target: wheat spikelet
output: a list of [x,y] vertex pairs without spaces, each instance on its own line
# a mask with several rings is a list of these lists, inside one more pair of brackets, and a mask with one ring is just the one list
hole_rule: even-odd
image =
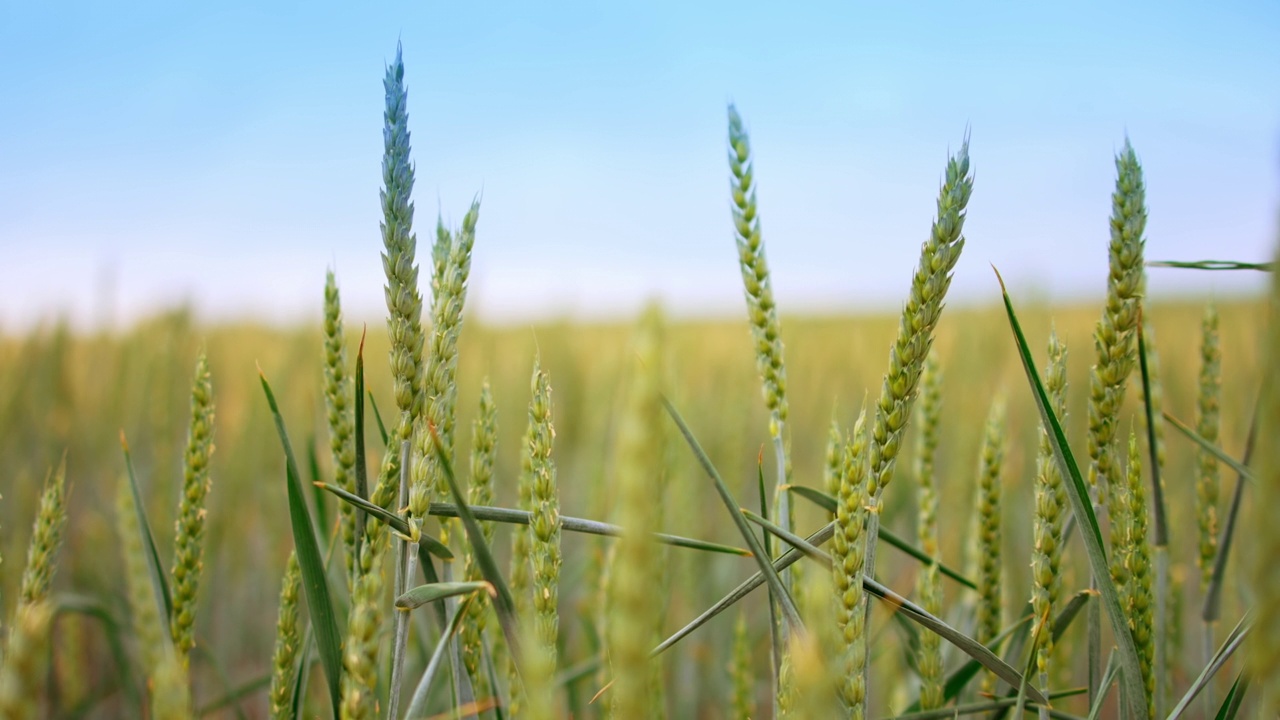
[[864,536],[868,502],[868,480],[866,414],[864,408],[855,424],[851,441],[846,447],[837,510],[837,520],[832,549],[834,593],[837,601],[835,623],[842,644],[841,653],[843,657],[841,695],[851,712],[850,717],[859,720],[865,716],[865,677],[863,672],[866,661],[866,599],[862,583],[866,545]]
[[[493,480],[497,435],[497,414],[488,379],[484,380],[481,389],[478,414],[473,424],[473,438],[470,466],[471,477],[468,501],[473,506],[491,505],[493,498]],[[487,697],[493,691],[489,686],[487,674],[481,671],[480,663],[482,656],[484,632],[488,616],[485,598],[479,594],[467,605],[468,618],[461,631],[463,661],[471,678],[476,698]],[[469,545],[464,562],[464,578],[468,581],[482,580],[482,574]],[[494,530],[492,522],[481,522],[486,543],[492,544]]]
[[[1209,443],[1216,444],[1220,441],[1221,353],[1219,345],[1219,321],[1216,307],[1211,303],[1206,307],[1202,323],[1201,362],[1197,403],[1197,433]],[[1217,457],[1201,448],[1197,454],[1197,479],[1196,483],[1198,539],[1197,565],[1200,571],[1200,585],[1202,590],[1207,588],[1212,578],[1214,558],[1217,552],[1219,486],[1220,480]]]
[[730,717],[736,720],[749,720],[755,716],[754,687],[754,679],[751,673],[751,655],[746,617],[745,613],[740,609],[735,623],[732,656],[729,667],[732,689],[731,706],[732,710]]
[[132,620],[132,627],[141,652],[143,673],[150,678],[156,671],[168,646],[167,629],[162,623],[141,533],[141,528],[128,478],[123,478],[117,483],[116,504],[116,521],[124,562],[125,580]]
[[0,669],[0,716],[8,720],[34,720],[42,716],[41,697],[45,679],[49,639],[53,610],[45,601],[19,606],[9,635]]
[[[992,404],[986,425],[978,472],[977,493],[977,581],[979,595],[975,639],[985,644],[991,642],[999,633],[1003,625],[1002,578],[1001,477],[1004,455],[1005,433],[1005,415],[1003,399],[997,398]],[[983,684],[984,691],[991,692],[994,688],[994,677],[986,673]]]

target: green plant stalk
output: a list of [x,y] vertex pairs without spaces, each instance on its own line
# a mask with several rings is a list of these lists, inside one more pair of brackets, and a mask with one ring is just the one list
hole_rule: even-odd
[[46,479],[28,547],[27,561],[22,575],[19,606],[34,605],[48,600],[52,579],[56,570],[56,557],[61,546],[66,520],[66,462],[64,457],[57,469]]
[[[876,551],[883,492],[892,478],[903,432],[911,413],[921,372],[932,345],[934,331],[941,314],[944,299],[951,282],[951,273],[964,247],[963,227],[974,181],[970,169],[968,142],[966,138],[959,151],[949,158],[937,202],[937,211],[928,240],[924,243],[894,344],[890,352],[889,365],[876,406],[869,447],[868,513],[864,573],[874,578]],[[870,665],[870,647],[868,643],[863,668],[864,674]]]
[[[1039,450],[1037,458],[1034,534],[1032,565],[1033,584],[1032,599],[1033,612],[1036,617],[1052,617],[1059,601],[1062,580],[1063,528],[1066,499],[1062,476],[1056,464],[1047,429],[1042,426],[1039,436]],[[1067,353],[1065,345],[1058,340],[1056,333],[1051,332],[1048,347],[1048,360],[1045,376],[1046,391],[1058,417],[1065,422],[1067,381],[1066,365]],[[1051,633],[1042,637],[1036,652],[1036,666],[1042,691],[1048,693],[1050,664],[1055,642]],[[1041,720],[1047,719],[1047,708],[1040,711]]]
[[[340,296],[333,270],[326,272],[323,327],[324,341],[324,390],[327,421],[335,484],[349,492],[356,492],[355,404],[358,400],[353,393],[353,381],[347,369],[347,359]],[[345,551],[348,591],[352,589],[357,559],[356,527],[357,517],[356,510],[346,503],[339,503],[343,543]]]
[[[938,499],[934,465],[938,442],[938,428],[941,410],[940,375],[935,351],[927,356],[921,379],[921,400],[917,408],[919,428],[915,467],[917,481],[918,518],[917,535],[920,549],[929,556],[938,557]],[[921,682],[921,708],[926,710],[940,708],[943,702],[943,668],[940,636],[927,632],[920,635],[916,662]],[[942,593],[937,563],[931,563],[921,568],[916,579],[917,596],[925,610],[935,615],[942,614]]]
[[211,379],[206,356],[203,352],[197,360],[191,396],[191,419],[184,459],[182,496],[179,504],[173,568],[173,611],[170,621],[170,629],[178,661],[185,672],[189,665],[189,654],[194,645],[194,619],[196,600],[202,568],[204,530],[206,519],[206,498],[211,485],[209,462],[213,450],[214,408]]
[[298,608],[301,586],[300,572],[296,552],[290,552],[281,587],[269,699],[271,720],[293,720],[293,691],[295,673],[301,671],[298,666],[301,641]]

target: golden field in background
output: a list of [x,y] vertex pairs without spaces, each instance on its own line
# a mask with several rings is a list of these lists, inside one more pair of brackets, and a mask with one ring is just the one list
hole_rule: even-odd
[[[66,452],[70,493],[66,543],[59,557],[54,591],[99,598],[120,618],[128,617],[111,499],[124,468],[118,433],[127,435],[166,568],[181,479],[181,455],[189,412],[191,371],[201,347],[208,351],[217,413],[203,580],[196,615],[197,648],[192,661],[196,706],[269,672],[279,585],[292,542],[285,490],[284,459],[254,364],[270,379],[299,454],[313,440],[320,478],[331,478],[322,389],[321,323],[295,328],[197,324],[190,313],[177,310],[114,334],[78,334],[57,325],[0,339],[0,540],[3,617],[9,616],[42,479]],[[459,348],[457,457],[466,458],[481,382],[489,378],[498,410],[497,505],[513,507],[534,355],[550,375],[561,508],[565,515],[609,519],[612,448],[633,324],[553,322],[517,327],[490,326],[469,318],[463,325]],[[943,562],[968,569],[974,485],[983,425],[992,398],[1003,396],[1009,405],[1003,508],[1006,621],[1029,597],[1033,475],[1039,424],[1002,307],[948,307],[935,344],[943,375],[938,472]],[[765,447],[765,472],[771,483],[768,423],[748,329],[741,316],[717,321],[669,321],[665,338],[670,367],[665,389],[745,507],[757,509],[756,462]],[[832,415],[849,428],[865,398],[878,395],[899,314],[782,316],[795,482],[819,487]],[[1265,305],[1261,298],[1219,301],[1223,366],[1222,447],[1239,458],[1255,397]],[[1181,607],[1183,651],[1170,658],[1200,658],[1194,513],[1194,445],[1168,427],[1165,478],[1171,512],[1173,577],[1185,579]],[[1093,331],[1102,303],[1039,307],[1014,295],[1014,304],[1040,364],[1051,322],[1068,347],[1069,438],[1082,458]],[[1165,411],[1193,424],[1203,299],[1153,302],[1145,308],[1158,350]],[[719,715],[719,705],[683,706],[727,697],[733,613],[726,613],[676,648],[665,664],[675,716]],[[665,523],[669,532],[736,545],[742,542],[686,445],[672,441],[665,452],[670,481]],[[670,548],[669,602],[664,630],[673,631],[756,569],[751,560]],[[560,626],[567,648],[585,647],[596,597],[601,537],[565,534]],[[84,643],[78,656],[59,655],[55,676],[77,675],[99,694],[116,683],[106,636],[96,624],[58,626]],[[388,422],[392,411],[385,328],[370,323],[364,352],[369,389]],[[915,516],[911,461],[898,463],[896,483],[886,493],[886,526],[912,538]],[[877,572],[887,584],[909,597],[919,564],[885,548]],[[949,622],[964,629],[971,599],[944,581]],[[1069,592],[1087,583],[1083,554],[1073,538],[1067,553]],[[877,691],[891,705],[911,698],[911,672],[878,675],[901,686]],[[903,666],[902,642],[873,642],[876,666]],[[760,620],[751,637],[761,669],[768,663],[768,631]],[[815,508],[801,501],[799,529],[807,533],[826,521]],[[896,626],[877,608],[871,637],[892,637]],[[1240,616],[1239,583],[1229,582],[1224,617]],[[1140,433],[1136,372],[1125,412]],[[374,422],[366,425],[371,463],[383,453]],[[347,320],[348,359],[353,364],[361,326]],[[1242,541],[1228,573],[1237,576],[1251,549]],[[766,613],[764,592],[746,600],[753,619]],[[577,692],[588,698],[600,688],[596,675],[580,680]],[[1084,623],[1079,622],[1064,645],[1082,647]],[[506,555],[509,530],[500,526],[494,548]],[[1223,504],[1228,500],[1235,477],[1224,471]],[[328,496],[324,515],[331,527],[338,510]],[[1079,685],[1084,666],[1064,654]],[[1174,668],[1183,681],[1200,664]],[[909,459],[914,443],[914,423],[903,449]]]

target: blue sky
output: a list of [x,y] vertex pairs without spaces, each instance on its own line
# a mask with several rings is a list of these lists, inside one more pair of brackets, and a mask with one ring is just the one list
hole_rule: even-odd
[[[929,225],[944,161],[970,128],[976,187],[953,291],[958,303],[995,301],[994,262],[1017,293],[1066,299],[1101,296],[1114,155],[1128,133],[1143,160],[1148,184],[1150,258],[1260,260],[1271,254],[1280,215],[1280,3],[967,3],[962,10],[950,3],[386,3],[327,7],[309,3],[132,4],[0,2],[0,328],[26,325],[64,311],[83,324],[126,321],[188,299],[208,318],[317,319],[326,267],[336,268],[350,315],[373,320],[382,313],[378,193],[384,65],[403,41],[417,177],[417,224],[427,238],[438,214],[457,221],[474,195],[483,192],[471,298],[483,316],[501,320],[565,313],[583,317],[629,313],[653,295],[686,314],[742,312],[729,215],[725,106],[734,101],[746,120],[756,154],[762,224],[777,295],[784,312],[899,306]],[[1257,276],[1151,270],[1152,293],[1237,293],[1259,288]]]

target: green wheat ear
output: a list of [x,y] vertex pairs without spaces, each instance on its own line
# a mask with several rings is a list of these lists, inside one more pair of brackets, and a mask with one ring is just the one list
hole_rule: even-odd
[[532,468],[533,512],[530,525],[533,535],[533,591],[534,623],[538,642],[535,651],[542,653],[553,673],[556,666],[559,629],[558,605],[560,568],[562,562],[558,488],[556,482],[556,470],[551,455],[555,431],[552,422],[551,390],[547,373],[541,369],[535,359],[532,381],[532,399],[529,410],[529,452]]
[[[493,482],[497,435],[497,414],[489,382],[486,377],[481,388],[478,414],[472,425],[473,438],[470,465],[471,475],[468,502],[473,506],[485,506],[493,504]],[[484,642],[484,633],[488,617],[487,602],[483,595],[477,595],[467,606],[468,618],[461,631],[463,661],[471,678],[475,697],[487,697],[492,693],[486,672],[482,672],[481,664]],[[484,578],[469,544],[464,563],[464,578],[468,581],[477,581]],[[493,522],[480,522],[487,543],[492,545],[494,531]]]
[[[918,522],[917,535],[921,551],[932,557],[939,557],[937,512],[938,500],[934,465],[938,442],[938,429],[941,407],[940,383],[942,378],[934,351],[927,358],[921,378],[920,402],[917,409],[919,429],[915,468],[918,485]],[[930,631],[920,635],[917,665],[921,679],[920,704],[922,711],[941,707],[944,700],[944,684],[940,636]],[[916,585],[919,601],[924,609],[935,616],[942,613],[942,592],[938,567],[935,563],[923,567],[917,576]]]
[[22,576],[20,596],[20,605],[32,605],[43,602],[48,599],[52,579],[56,569],[56,557],[61,544],[66,518],[66,462],[64,457],[56,471],[46,480],[28,548],[27,563]]
[[294,675],[300,648],[299,598],[301,589],[301,577],[296,552],[290,552],[281,586],[270,692],[270,715],[273,720],[293,720],[293,701]]
[[214,408],[211,379],[206,355],[202,353],[196,362],[191,401],[191,421],[184,459],[182,496],[179,504],[172,575],[174,580],[173,607],[170,628],[178,661],[184,669],[188,667],[190,650],[195,646],[193,630],[197,591],[202,570],[203,545],[206,516],[205,502],[211,483],[209,464],[213,450]]
[[[1218,445],[1220,430],[1221,372],[1221,351],[1219,345],[1219,320],[1216,308],[1211,302],[1205,309],[1202,322],[1201,359],[1197,405],[1197,433],[1209,443]],[[1217,457],[1201,448],[1197,455],[1197,475],[1196,490],[1197,500],[1198,546],[1197,565],[1200,571],[1201,590],[1207,588],[1212,577],[1214,560],[1217,550],[1219,485],[1220,481]]]
[[[324,297],[324,394],[335,484],[351,493],[356,493],[355,468],[354,405],[359,399],[354,397],[353,380],[347,369],[347,359],[340,296],[334,273],[330,270],[326,274]],[[355,579],[356,551],[356,512],[349,503],[339,502],[339,507],[349,586]]]
[[[740,116],[734,106],[728,107],[732,206],[735,238],[752,336],[764,399],[770,415],[770,434],[774,441],[778,472],[777,484],[779,488],[787,482],[790,474],[789,454],[788,407],[786,392],[786,375],[779,321],[761,234],[750,142]],[[774,500],[782,527],[789,529],[794,525],[787,492],[778,492]]]
[[1121,594],[1127,611],[1129,628],[1137,647],[1148,707],[1148,715],[1154,715],[1154,669],[1155,643],[1153,615],[1153,593],[1152,552],[1148,529],[1148,511],[1141,469],[1141,458],[1136,436],[1131,432],[1128,448],[1128,466],[1125,484],[1120,492],[1113,494],[1114,524],[1122,527],[1118,544],[1113,547],[1113,565],[1123,565],[1123,574],[1112,571],[1118,586],[1122,580]]
[[1143,277],[1144,230],[1147,218],[1142,168],[1130,143],[1126,139],[1125,147],[1116,157],[1117,185],[1112,196],[1111,237],[1109,247],[1109,272],[1105,310],[1095,330],[1096,361],[1091,374],[1088,418],[1089,486],[1096,503],[1102,500],[1107,482],[1124,482],[1116,455],[1117,429],[1127,381],[1136,363],[1136,334]]
[[[1034,538],[1032,560],[1033,589],[1032,594],[1033,611],[1037,619],[1055,617],[1061,591],[1063,540],[1062,536],[1066,505],[1066,489],[1047,431],[1041,427],[1036,467]],[[1066,422],[1067,375],[1066,371],[1067,349],[1051,331],[1048,347],[1048,361],[1045,374],[1045,388],[1056,415],[1062,423]],[[1036,664],[1042,691],[1048,692],[1050,665],[1054,644],[1052,633],[1041,634],[1036,657]]]
[[[464,217],[461,228],[453,239],[432,308],[432,323],[427,339],[428,349],[423,368],[422,385],[424,408],[422,419],[428,427],[434,428],[449,456],[453,457],[457,389],[456,384],[458,353],[457,345],[461,327],[479,212],[479,202],[475,201]],[[432,447],[432,434],[420,431],[417,456],[421,459],[413,469],[409,497],[410,535],[415,538],[422,522],[427,517],[431,500],[445,495],[444,477],[438,458]],[[446,525],[442,527],[442,539],[447,540]]]
[[618,431],[617,450],[614,473],[617,490],[616,517],[624,531],[608,568],[606,636],[609,663],[615,682],[609,692],[613,718],[648,718],[655,710],[650,692],[649,653],[655,642],[662,609],[651,593],[658,586],[662,572],[657,551],[650,534],[658,529],[656,508],[664,499],[655,495],[653,481],[661,469],[661,441],[660,370],[662,359],[661,327],[658,313],[652,309],[644,314],[635,338],[624,411]]
[[[975,639],[985,644],[995,639],[1003,625],[1002,576],[1001,477],[1005,448],[1005,413],[1003,400],[998,398],[992,404],[986,425],[979,463],[977,489],[977,580],[979,595]],[[983,689],[988,692],[994,690],[994,678],[988,673],[984,678]]]
[[866,545],[864,537],[868,503],[868,476],[866,415],[864,407],[855,424],[851,441],[846,446],[839,492],[832,555],[833,562],[832,575],[836,600],[835,626],[842,645],[840,654],[842,658],[840,695],[850,710],[850,718],[860,719],[865,716],[866,681],[864,673],[866,658],[866,599],[862,583]]

